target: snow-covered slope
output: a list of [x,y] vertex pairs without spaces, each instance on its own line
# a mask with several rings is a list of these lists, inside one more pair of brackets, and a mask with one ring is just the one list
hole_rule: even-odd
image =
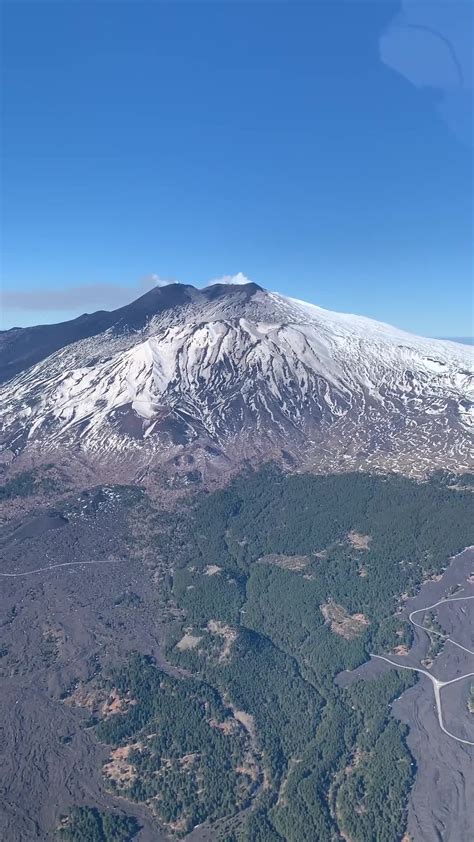
[[[76,446],[89,455],[111,456],[133,454],[165,462],[185,453],[200,466],[222,454],[233,461],[246,457],[262,458],[283,451],[296,462],[324,467],[369,466],[421,473],[436,467],[469,468],[469,428],[472,391],[472,349],[454,343],[424,339],[363,317],[335,313],[263,290],[253,284],[243,287],[212,287],[203,291],[175,285],[149,293],[127,308],[107,314],[101,331],[66,343],[17,375],[2,386],[0,402],[2,448],[16,454],[27,448],[47,450]],[[42,335],[43,346],[48,347],[49,335]],[[67,322],[60,336],[67,337]]]

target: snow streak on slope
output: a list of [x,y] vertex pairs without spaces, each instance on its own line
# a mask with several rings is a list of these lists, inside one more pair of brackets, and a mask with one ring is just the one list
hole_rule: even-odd
[[248,453],[265,451],[265,444],[307,454],[315,449],[335,460],[377,456],[379,463],[399,468],[409,451],[426,465],[466,466],[469,450],[468,432],[472,391],[471,349],[454,343],[423,339],[369,319],[332,312],[253,287],[244,294],[202,295],[195,289],[185,302],[153,314],[138,329],[128,329],[122,318],[119,332],[111,327],[96,336],[71,343],[4,385],[0,404],[3,446],[17,452],[36,443],[47,448],[73,444],[88,452],[113,453],[139,450],[162,455],[197,443],[217,446],[229,453],[246,441]]

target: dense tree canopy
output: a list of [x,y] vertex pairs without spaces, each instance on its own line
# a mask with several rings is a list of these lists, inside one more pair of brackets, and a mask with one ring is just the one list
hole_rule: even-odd
[[[392,671],[366,683],[361,681],[344,690],[334,683],[337,673],[363,663],[372,651],[386,652],[411,643],[411,628],[397,611],[402,594],[414,593],[425,577],[442,570],[452,555],[474,542],[471,492],[459,481],[456,486],[443,475],[421,484],[399,476],[381,477],[359,474],[329,476],[283,475],[273,467],[239,478],[223,491],[200,496],[191,510],[157,516],[153,543],[162,568],[173,570],[171,579],[162,579],[171,613],[180,617],[168,641],[167,656],[189,677],[171,678],[142,656],[136,656],[103,680],[131,701],[126,710],[99,723],[97,737],[112,747],[129,747],[127,761],[134,770],[127,784],[109,782],[129,798],[149,803],[169,829],[179,836],[201,821],[218,822],[221,836],[230,842],[331,842],[341,831],[354,842],[399,842],[403,834],[408,794],[415,769],[406,744],[406,728],[392,718],[389,704],[416,679],[411,673]],[[139,611],[139,602],[127,592],[122,601]]]

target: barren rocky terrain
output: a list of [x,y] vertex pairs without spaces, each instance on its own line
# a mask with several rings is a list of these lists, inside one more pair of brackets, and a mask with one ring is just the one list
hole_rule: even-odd
[[[152,574],[129,549],[130,512],[141,496],[128,488],[85,493],[61,506],[56,513],[31,514],[2,528],[0,539],[2,558],[1,577],[2,656],[0,660],[2,686],[1,725],[2,804],[0,834],[3,839],[15,842],[37,839],[52,839],[61,814],[71,805],[82,803],[119,812],[124,810],[123,801],[107,793],[101,769],[107,753],[85,726],[91,712],[84,706],[66,703],[74,690],[108,664],[121,659],[131,650],[149,652],[161,663],[161,642],[165,620],[158,589],[153,587]],[[149,815],[138,807],[127,805],[127,813],[135,815],[142,826],[139,840],[159,840],[159,830],[151,825]],[[133,593],[137,599],[126,600]]]

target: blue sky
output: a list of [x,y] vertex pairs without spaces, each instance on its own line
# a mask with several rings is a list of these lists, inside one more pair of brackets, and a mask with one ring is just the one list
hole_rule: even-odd
[[426,335],[465,336],[472,331],[472,149],[469,136],[469,3],[415,2],[225,2],[41,2],[3,3],[3,103],[4,155],[2,196],[4,327],[65,319],[91,309],[117,306],[139,294],[152,275],[201,285],[215,278],[240,272],[261,285],[333,309],[362,313]]

